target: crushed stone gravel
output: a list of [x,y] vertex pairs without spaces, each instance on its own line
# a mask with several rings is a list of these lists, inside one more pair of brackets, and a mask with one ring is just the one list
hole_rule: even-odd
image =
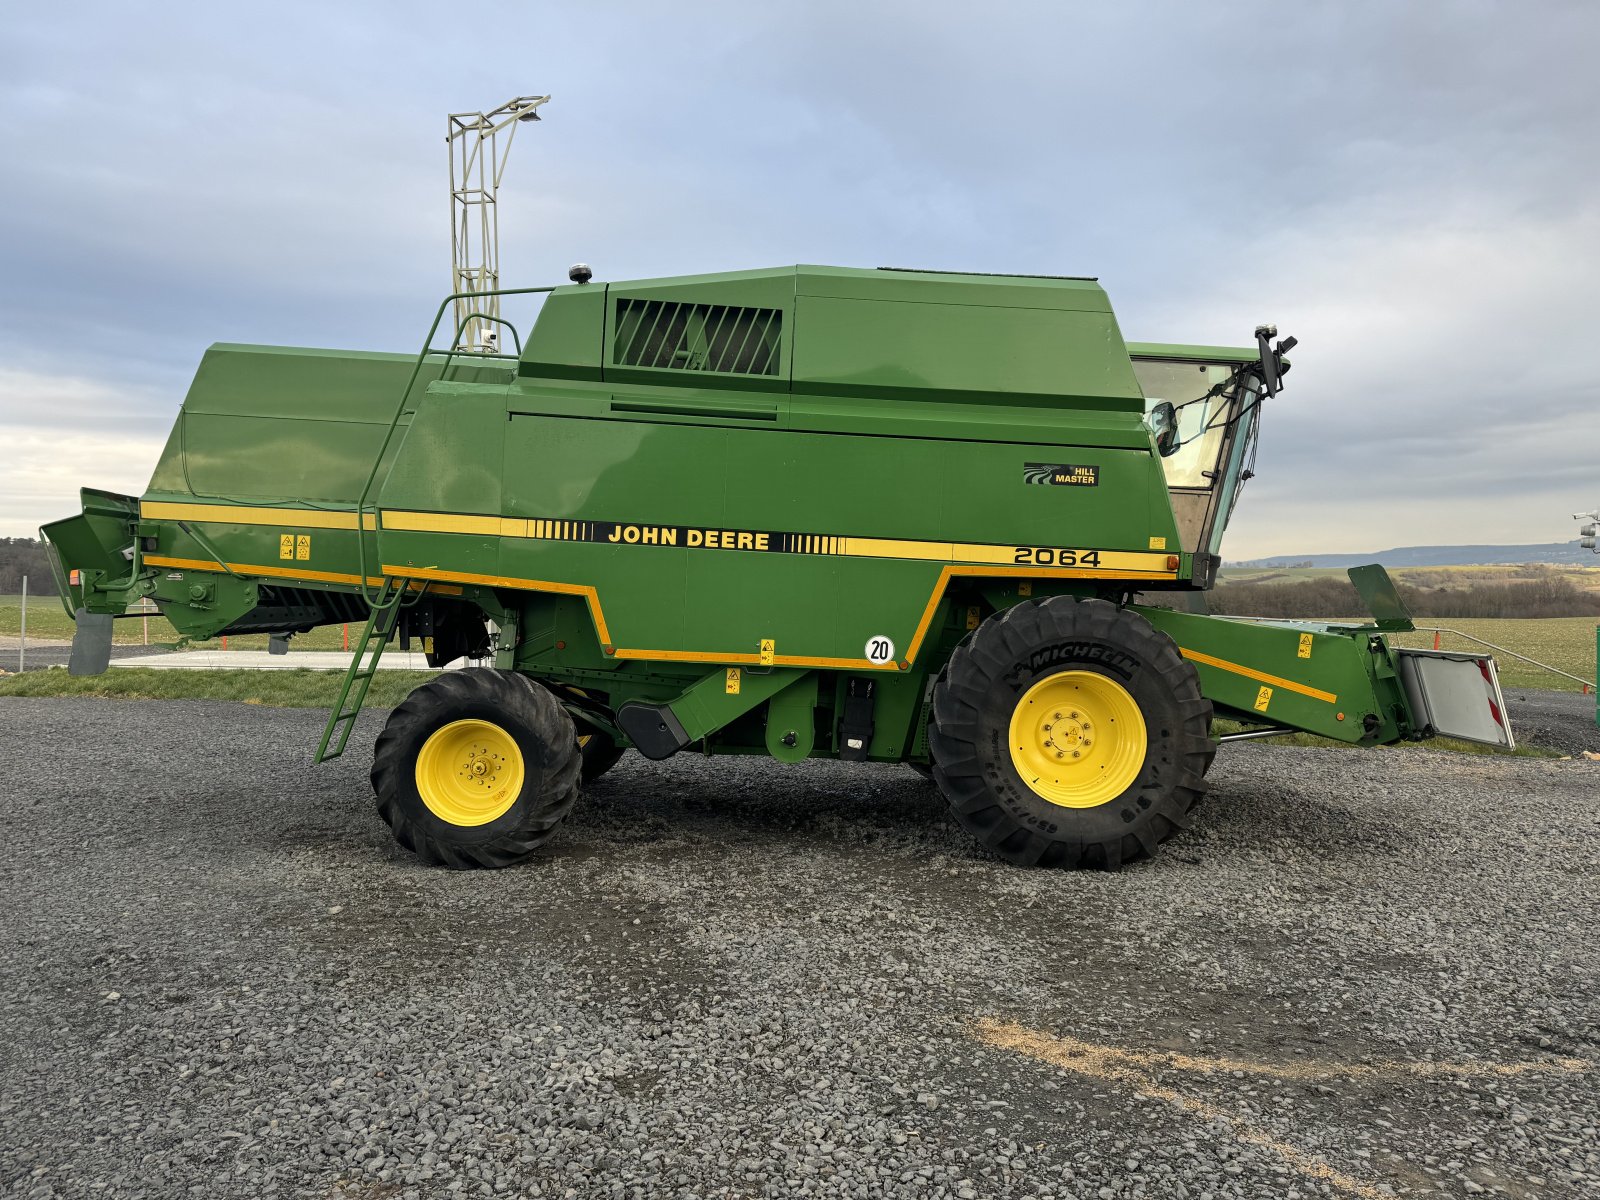
[[1527,688],[1504,689],[1504,697],[1514,733],[1519,743],[1543,748],[1570,755],[1600,751],[1600,726],[1597,722],[1597,697],[1593,692],[1586,694]]
[[394,845],[374,813],[366,773],[378,714],[365,716],[346,758],[310,767],[322,713],[215,703],[0,698],[0,1197],[637,1197],[1264,1198],[1494,1195],[1555,1200],[1600,1196],[1599,764],[1406,750],[1344,751],[1247,744],[1224,747],[1193,825],[1152,862],[1109,874],[1020,871],[983,855],[945,816],[935,790],[907,768],[680,757],[655,765],[631,755],[594,787],[539,860],[498,874],[425,869]]

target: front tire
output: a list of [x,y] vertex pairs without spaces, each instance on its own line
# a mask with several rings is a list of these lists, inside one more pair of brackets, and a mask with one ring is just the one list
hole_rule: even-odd
[[499,868],[524,860],[549,838],[577,800],[582,760],[570,715],[544,687],[519,674],[486,669],[463,669],[445,673],[414,691],[392,713],[376,744],[371,777],[380,813],[400,843],[427,862],[458,868]]
[[1172,641],[1136,613],[1101,600],[1078,601],[1064,596],[1022,603],[988,619],[955,653],[934,689],[929,741],[937,781],[960,824],[996,853],[1018,865],[1115,867],[1150,854],[1186,821],[1186,814],[1206,789],[1203,777],[1216,745],[1210,738],[1211,704],[1201,696],[1197,674]]

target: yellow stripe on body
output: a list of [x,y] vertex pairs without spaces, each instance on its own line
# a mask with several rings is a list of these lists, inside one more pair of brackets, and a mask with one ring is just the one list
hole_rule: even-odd
[[[142,518],[247,525],[267,525],[283,527],[356,530],[355,512],[285,507],[242,506],[202,503],[157,502],[141,502],[140,511]],[[375,529],[375,515],[368,512],[364,519],[365,529]]]
[[[1097,560],[1091,564],[1076,562],[1059,564],[1084,572],[1071,577],[1095,577],[1109,574],[1144,579],[1171,579],[1177,574],[1166,567],[1170,555],[1145,552],[969,543],[798,533],[793,535],[795,553],[953,563],[979,563],[999,566],[1050,567],[1050,562],[1017,563],[1019,551],[1081,558],[1093,554]],[[463,514],[448,514],[384,510],[381,521],[385,530],[510,536],[542,540],[587,540],[593,532],[593,522],[535,518],[521,519]],[[657,523],[617,523],[647,526]],[[629,542],[632,546],[657,544]]]
[[1275,687],[1279,687],[1330,704],[1337,703],[1337,695],[1308,685],[1264,672],[1197,651],[1179,647],[1181,654],[1189,660],[1242,676]]
[[382,514],[382,527],[386,531],[457,533],[491,536],[528,537],[531,522],[527,519],[467,514],[447,514],[384,510]]
[[[1035,547],[829,535],[799,534],[797,550],[809,554],[1014,566],[1018,550]],[[476,514],[437,513],[385,509],[381,514],[381,528],[392,531],[467,534],[553,540],[585,539],[592,531],[592,522]],[[353,530],[357,528],[355,512],[300,508],[155,501],[141,503],[141,515],[146,518],[279,527]],[[1079,573],[1070,577],[1091,577],[1113,573],[1139,579],[1174,579],[1177,573],[1165,570],[1167,555],[1152,553],[1043,547],[1055,553],[1096,554],[1098,561],[1092,565],[1071,564]],[[377,527],[376,515],[367,512],[362,521],[369,531]],[[1039,570],[1030,564],[1021,564],[1031,571]]]
[[[144,562],[152,566],[217,573],[222,573],[226,570],[241,575],[357,585],[361,582],[359,575],[280,566],[229,562],[225,566],[213,560],[201,560],[148,554],[143,557]],[[430,588],[445,594],[460,595],[462,588],[448,586]],[[380,587],[386,581],[382,575],[366,579],[369,586]],[[409,586],[414,590],[421,590],[421,582],[412,582]]]
[[[506,576],[447,571],[433,567],[419,567],[385,564],[382,569],[390,576],[445,580],[502,588],[585,596],[603,647],[612,646],[597,588],[589,585]],[[926,636],[933,616],[951,578],[958,576],[1082,579],[1096,577],[1094,570],[1067,568],[1001,567],[951,564],[942,568],[902,662],[913,663]],[[659,650],[612,647],[612,655],[619,659],[750,664],[759,663],[759,655],[744,652]],[[874,663],[864,657],[858,659],[777,655],[775,665],[847,669],[895,670],[896,663]],[[1171,580],[1176,573],[1146,572],[1132,577]]]
[[[1129,577],[1150,578],[1174,578],[1176,573],[1165,569],[1168,555],[1143,552],[980,544],[873,538],[849,536],[833,539],[841,546],[836,552],[845,556],[940,561],[955,563],[980,563],[1009,566],[1016,565],[1018,549],[1051,551],[1058,555],[1069,553],[1080,556],[1092,553],[1098,557],[1094,565],[1062,564],[1080,569],[1089,577],[1115,572],[1120,576],[1133,572],[1149,573]],[[1032,571],[1034,564],[1022,564]]]
[[[914,662],[950,579],[957,576],[1093,579],[1115,573],[1118,578],[1158,581],[1176,579],[1177,572],[1164,569],[1168,555],[1100,550],[1097,566],[1048,567],[1013,564],[1017,547],[913,540],[798,534],[795,549],[814,554],[945,563],[903,659]],[[549,519],[383,510],[381,523],[384,530],[564,540],[589,533],[589,523]],[[142,515],[155,519],[356,530],[356,513],[323,510],[193,503],[149,502],[141,505]],[[382,569],[390,576],[583,596],[588,602],[602,645],[610,645],[610,636],[596,589],[592,585],[386,564]],[[615,649],[616,657],[676,661],[756,663],[759,657],[750,653]],[[243,574],[359,585],[358,575],[230,562],[227,568]],[[779,665],[872,670],[894,669],[895,664],[875,664],[866,659],[776,656]],[[1192,658],[1333,702],[1332,695],[1193,653]],[[148,563],[204,571],[218,568],[208,561],[145,556]],[[365,514],[365,528],[374,529],[374,515]],[[383,577],[368,577],[370,586],[380,586]]]
[[384,564],[382,568],[387,575],[399,578],[417,578],[431,580],[444,580],[492,587],[536,591],[583,596],[588,600],[590,610],[596,624],[597,633],[603,646],[610,644],[610,636],[600,605],[596,589],[592,586],[562,582],[473,573],[446,571],[432,567],[403,566]]

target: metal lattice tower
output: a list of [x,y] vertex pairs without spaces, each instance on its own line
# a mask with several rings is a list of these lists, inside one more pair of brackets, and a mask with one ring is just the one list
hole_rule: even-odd
[[[451,182],[453,293],[485,293],[499,288],[497,194],[517,126],[522,122],[539,120],[537,109],[549,101],[549,96],[519,96],[488,112],[449,114],[448,119]],[[500,310],[499,297],[474,295],[455,301],[455,321],[459,329],[476,314],[498,318]],[[462,349],[488,351],[498,347],[498,326],[490,321],[472,321],[462,336]]]

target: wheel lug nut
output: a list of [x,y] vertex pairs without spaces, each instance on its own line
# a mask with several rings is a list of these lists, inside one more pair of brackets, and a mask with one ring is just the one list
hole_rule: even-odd
[[1074,750],[1072,753],[1072,757],[1076,758],[1080,757],[1080,751]]

